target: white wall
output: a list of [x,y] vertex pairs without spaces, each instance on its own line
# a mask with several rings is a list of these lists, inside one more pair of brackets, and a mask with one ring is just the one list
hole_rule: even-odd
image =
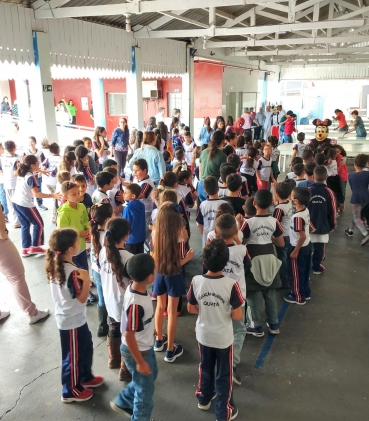
[[281,79],[288,80],[313,80],[344,79],[369,79],[369,70],[368,65],[357,64],[344,65],[340,64],[335,66],[325,67],[320,65],[315,67],[309,65],[305,67],[301,67],[281,68]]

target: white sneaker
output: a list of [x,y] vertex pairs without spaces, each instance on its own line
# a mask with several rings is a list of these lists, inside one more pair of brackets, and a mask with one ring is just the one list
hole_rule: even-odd
[[49,309],[44,309],[46,310],[38,310],[38,312],[36,316],[29,317],[29,323],[32,324],[36,323],[40,320],[41,320],[49,316]]
[[10,315],[10,311],[7,311],[4,310],[0,311],[0,320],[2,320],[6,318]]

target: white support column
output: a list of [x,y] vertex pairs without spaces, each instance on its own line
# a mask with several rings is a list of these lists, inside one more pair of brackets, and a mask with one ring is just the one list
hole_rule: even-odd
[[181,120],[190,127],[191,132],[193,135],[194,127],[194,60],[191,56],[192,49],[187,49],[187,70],[186,74],[182,76],[182,101]]
[[[315,22],[319,21],[320,7],[320,3],[318,3],[314,5],[313,16],[313,21]],[[318,35],[318,30],[313,28],[312,33],[313,38],[316,38]]]
[[103,82],[102,78],[95,77],[91,77],[90,81],[91,85],[92,100],[92,104],[94,119],[93,123],[95,127],[99,126],[106,127],[105,104],[105,100]]
[[131,129],[134,127],[142,131],[144,127],[143,108],[142,80],[142,63],[141,52],[140,48],[132,47],[132,70],[131,74],[127,78],[127,106],[128,124]]
[[47,33],[33,31],[33,43],[35,59],[35,68],[29,78],[29,84],[31,104],[31,114],[37,133],[32,134],[42,141],[45,136],[51,142],[58,142],[58,136],[55,115],[55,109],[52,88],[50,49],[49,37]]
[[29,132],[29,120],[30,116],[29,101],[28,92],[27,81],[20,78],[16,78],[15,81],[16,97],[18,110],[19,122],[19,132],[22,137],[27,137],[33,134]]

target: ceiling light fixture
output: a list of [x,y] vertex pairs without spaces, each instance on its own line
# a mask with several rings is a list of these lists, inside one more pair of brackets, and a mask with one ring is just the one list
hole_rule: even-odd
[[131,32],[131,28],[132,30],[131,25],[130,17],[131,15],[129,14],[127,14],[125,15],[126,19],[126,23],[125,21],[126,26],[126,30],[127,32]]

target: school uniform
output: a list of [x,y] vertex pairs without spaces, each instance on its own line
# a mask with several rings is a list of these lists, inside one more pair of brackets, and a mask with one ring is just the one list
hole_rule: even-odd
[[[57,192],[57,174],[58,168],[62,158],[62,156],[49,154],[47,158],[42,162],[42,166],[48,171],[49,171],[49,175],[43,176],[46,185],[49,191],[53,194]],[[58,203],[57,199],[54,199],[53,204],[54,202],[53,211],[53,222],[55,222],[57,217],[57,213]]]
[[[200,360],[199,379],[196,394],[200,405],[207,405],[213,398],[216,389],[216,404],[215,413],[218,420],[228,420],[234,406],[232,394],[233,356],[233,344],[234,338],[232,326],[231,309],[236,309],[243,305],[245,301],[237,281],[222,275],[215,277],[211,277],[207,275],[198,275],[193,278],[186,298],[190,304],[199,306],[199,312],[196,324],[196,338],[199,344]],[[216,379],[214,375],[215,367],[217,371]]]
[[334,193],[323,183],[313,183],[310,187],[311,197],[308,206],[311,224],[316,228],[314,232],[310,234],[311,241],[313,245],[312,266],[314,273],[320,273],[326,269],[322,263],[325,258],[325,246],[329,241],[329,233],[336,228],[336,202]]
[[278,162],[279,160],[280,152],[277,146],[276,148],[272,148],[271,156],[272,162],[272,169],[275,180],[278,176],[280,174]]
[[151,198],[151,194],[155,186],[153,182],[150,178],[149,176],[142,180],[133,179],[135,180],[133,182],[138,184],[141,188],[141,193],[144,194],[144,198],[140,199],[141,203],[143,203],[145,207],[145,212],[150,215],[153,209],[153,199]]
[[100,203],[110,203],[111,205],[111,199],[107,193],[108,192],[104,192],[98,188],[93,193],[91,197],[93,204]]
[[[30,171],[23,177],[18,177],[17,183],[14,191],[13,202],[14,209],[21,224],[22,249],[27,249],[32,246],[37,247],[41,246],[44,242],[44,225],[43,220],[37,208],[34,203],[34,197],[32,191],[33,188],[38,188],[38,184],[34,175]],[[30,227],[33,224],[33,234],[31,240]]]
[[76,170],[77,175],[78,174],[82,174],[85,177],[87,185],[87,189],[86,192],[92,197],[93,194],[96,187],[95,184],[90,184],[90,180],[94,180],[94,176],[91,170],[90,166],[87,166],[83,165],[83,167],[82,171]]
[[258,162],[259,162],[257,169],[259,171],[260,177],[261,180],[257,179],[257,183],[258,189],[268,189],[269,191],[270,185],[270,181],[272,170],[272,158],[266,159],[263,157],[261,157]]
[[[25,154],[24,152],[24,156],[29,155],[33,155],[37,157],[40,164],[40,169],[41,167],[41,165],[45,160],[46,159],[44,153],[40,150],[38,149],[37,148],[35,153],[32,153],[29,149]],[[41,192],[42,182],[42,173],[39,178],[36,175],[36,180],[38,184],[39,188],[39,192]],[[43,200],[42,198],[38,198],[36,199],[38,206],[39,206],[43,204]]]
[[81,384],[89,381],[93,379],[92,369],[93,349],[92,335],[88,327],[86,316],[86,303],[82,303],[76,298],[82,289],[82,283],[78,278],[78,267],[67,262],[63,264],[66,277],[66,283],[62,286],[57,282],[50,282],[51,293],[55,306],[55,319],[60,335],[62,355],[61,373],[62,389],[62,398],[78,397],[84,389]]
[[[217,238],[215,231],[216,230],[213,230],[208,233],[206,242],[207,244],[213,240]],[[243,232],[240,230],[238,230],[238,237],[241,243],[242,243],[243,239]]]
[[[310,216],[308,208],[303,209],[305,210],[299,211],[292,215],[289,232],[290,240],[290,245],[288,253],[288,261],[289,279],[291,288],[291,292],[290,294],[297,303],[304,303],[306,299],[310,299],[311,293],[309,283],[310,269],[311,253],[312,249],[309,232],[310,228]],[[295,248],[299,239],[300,232],[305,231],[306,238],[302,246],[296,259],[291,259],[290,255]]]
[[206,243],[207,234],[214,229],[215,223],[215,218],[220,204],[227,203],[225,200],[219,199],[207,199],[200,204],[197,214],[196,221],[199,224],[203,226],[202,246],[204,247]]
[[[114,187],[113,189],[106,191],[106,194],[113,209],[113,211],[115,211],[119,208],[117,207],[121,205],[125,202],[118,198],[122,192],[123,191],[118,188]],[[102,199],[102,203],[106,202],[106,198],[105,197]],[[97,196],[100,197],[100,196],[101,195]]]
[[7,206],[9,214],[9,220],[12,225],[18,225],[20,222],[18,218],[17,214],[13,205],[13,198],[17,181],[17,177],[14,173],[17,169],[18,164],[21,162],[21,157],[16,154],[13,156],[6,152],[0,157],[0,169],[3,173],[3,183],[4,187]]
[[256,192],[258,190],[256,177],[255,173],[259,166],[259,161],[254,159],[252,167],[247,167],[246,162],[246,160],[243,160],[242,163],[240,170],[241,176],[245,177],[247,181],[249,194],[251,195],[252,192]]
[[235,151],[236,155],[240,156],[241,157],[246,155],[248,150],[245,146],[244,147],[236,148]]
[[[114,398],[114,402],[118,407],[125,408],[132,408],[134,419],[139,420],[150,419],[153,407],[154,383],[158,374],[158,370],[155,353],[153,349],[154,341],[154,313],[151,298],[148,293],[143,293],[133,290],[130,285],[126,291],[124,298],[122,315],[121,320],[121,329],[122,339],[121,352],[126,366],[132,377],[132,381]],[[150,368],[151,373],[148,375],[144,375],[138,372],[136,363],[127,345],[125,334],[127,332],[134,332],[138,348]]]
[[131,226],[131,233],[126,243],[126,249],[133,254],[138,254],[144,252],[144,244],[146,237],[146,229],[145,208],[144,204],[139,200],[130,200],[125,206],[123,212],[123,218],[127,219]]
[[289,235],[289,230],[292,214],[293,216],[293,209],[291,201],[287,200],[284,202],[282,202],[277,205],[273,213],[273,217],[277,219],[281,225],[283,232],[283,236],[285,244],[283,247],[276,247],[277,255],[278,259],[281,260],[282,264],[280,270],[280,276],[283,286],[288,286],[288,278],[287,255],[288,251],[290,242]]
[[179,195],[184,201],[186,205],[187,212],[189,213],[189,208],[193,207],[195,203],[195,199],[194,199],[192,190],[186,185],[181,183],[178,183],[177,190],[177,192]]
[[185,154],[185,160],[187,163],[191,163],[192,161],[193,150],[196,148],[196,145],[194,141],[192,140],[189,145],[185,142],[183,142],[182,146],[184,150]]
[[302,142],[295,143],[292,149],[295,151],[296,151],[296,157],[302,157],[302,155],[306,148],[306,144]]

